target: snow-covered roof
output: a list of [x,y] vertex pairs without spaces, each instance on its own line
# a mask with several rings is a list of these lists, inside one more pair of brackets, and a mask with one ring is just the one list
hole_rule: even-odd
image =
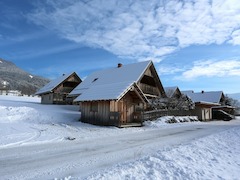
[[194,102],[202,102],[217,103],[219,104],[221,99],[223,95],[223,92],[221,91],[214,91],[202,92],[194,93],[194,91],[182,91],[182,93],[186,95]]
[[35,94],[38,95],[50,92],[54,89],[60,84],[63,82],[73,74],[76,72],[71,72],[73,73],[65,74],[62,76],[56,79],[51,81],[43,87],[36,92]]
[[104,100],[119,99],[120,96],[133,86],[133,83],[131,82],[122,82],[118,83],[108,84],[92,86],[88,88],[88,90],[83,93],[74,100],[76,101],[89,101],[100,100]]
[[214,105],[215,106],[219,106],[221,104],[217,103],[209,102],[203,101],[199,101],[195,103],[200,104],[213,106]]
[[179,88],[176,86],[172,86],[174,87],[164,87],[164,90],[167,97],[172,97],[177,90]]
[[146,69],[150,66],[152,62],[150,61],[143,61],[145,62],[133,63],[135,64],[124,65],[121,67],[117,67],[99,71],[95,72],[90,75],[70,93],[69,96],[76,96],[81,95],[74,101],[82,101],[99,100],[103,100],[118,99],[119,96],[127,89],[140,79],[144,73]]

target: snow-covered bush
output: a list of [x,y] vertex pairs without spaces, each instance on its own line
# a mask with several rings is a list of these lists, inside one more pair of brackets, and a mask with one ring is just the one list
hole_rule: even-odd
[[159,97],[151,99],[150,102],[153,109],[157,109],[174,110],[190,110],[195,108],[195,106],[191,99],[184,95],[179,96],[181,97]]
[[161,117],[154,121],[146,121],[145,120],[144,125],[151,126],[157,126],[157,127],[165,123],[177,123],[192,122],[199,121],[197,116],[165,116]]

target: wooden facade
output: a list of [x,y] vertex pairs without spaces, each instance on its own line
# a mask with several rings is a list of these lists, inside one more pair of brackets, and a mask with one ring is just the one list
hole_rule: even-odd
[[146,70],[143,74],[139,81],[137,83],[140,88],[145,95],[146,97],[150,98],[162,96],[165,96],[165,94],[164,90],[157,73],[155,68],[153,64],[151,64]]
[[172,87],[166,87],[164,88],[166,96],[169,98],[174,98],[179,99],[182,95],[182,94],[178,87],[176,86]]
[[198,119],[201,121],[208,121],[212,119],[212,112],[211,108],[205,107],[195,107],[194,111],[193,109],[192,111],[195,116],[198,116]]
[[176,88],[176,89],[172,95],[172,97],[177,98],[175,99],[179,99],[182,95],[180,90],[178,89],[180,88]]
[[81,121],[84,122],[93,124],[98,125],[107,125],[121,127],[124,125],[132,123],[136,123],[140,125],[142,124],[142,112],[146,106],[146,101],[143,100],[140,96],[137,91],[133,90],[135,91],[129,90],[121,99],[117,100],[93,101],[85,101],[80,103],[81,113]]
[[195,108],[196,109],[192,110],[193,115],[198,116],[198,119],[201,121],[208,121],[212,120],[212,107],[216,106],[218,104],[214,103],[216,104],[212,103],[213,104],[209,103],[201,102],[196,102],[195,104]]

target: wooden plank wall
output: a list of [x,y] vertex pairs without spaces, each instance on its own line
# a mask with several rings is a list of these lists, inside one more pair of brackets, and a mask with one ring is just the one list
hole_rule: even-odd
[[[152,66],[150,66],[144,73],[144,74],[140,80],[137,82],[139,83],[137,83],[140,88],[143,88],[143,89],[140,89],[144,92],[144,85],[145,86],[150,86],[142,83],[141,84],[141,80],[144,76],[144,75],[152,77],[155,81],[156,82],[159,80],[155,79],[158,77],[154,76],[154,73],[153,75],[151,68],[152,70]],[[157,85],[157,84],[154,86],[152,87],[155,87],[155,90],[157,94],[159,96],[161,94],[159,89]],[[156,95],[156,94],[152,94],[155,95]]]
[[94,112],[95,111],[91,111],[91,102],[82,102],[80,103],[81,113],[81,121],[93,124],[100,125],[110,125],[109,122],[110,104],[110,102],[108,101],[96,101],[98,104],[98,110]]
[[119,123],[121,124],[124,120],[124,116],[123,107],[124,109],[123,104],[123,100],[119,101],[111,101],[110,106],[110,111],[113,112],[119,112],[120,116]]
[[48,93],[50,94],[45,94],[41,95],[41,103],[44,104],[53,104],[53,93]]
[[[95,103],[97,102],[98,104],[97,111],[93,111],[91,108],[91,103],[93,102],[82,102],[80,103],[81,115],[81,121],[97,125],[110,125],[119,126],[119,125],[133,122],[134,118],[133,115],[134,117],[135,106],[137,106],[142,101],[140,99],[136,99],[136,95],[134,100],[131,93],[127,93],[121,100],[117,101],[114,100],[110,101],[95,101]],[[110,114],[111,112],[111,116],[110,118]]]

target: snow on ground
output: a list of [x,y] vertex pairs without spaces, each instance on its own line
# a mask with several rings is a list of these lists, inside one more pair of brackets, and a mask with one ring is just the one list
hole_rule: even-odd
[[140,159],[136,161],[132,161],[114,166],[114,167],[101,172],[96,173],[86,178],[87,180],[96,179],[113,179],[118,180],[125,179],[174,179],[183,179],[187,180],[198,179],[240,179],[239,173],[240,165],[240,128],[238,127],[194,141],[184,145],[164,149],[152,155]]
[[74,138],[79,139],[88,139],[95,138],[100,136],[105,137],[111,134],[121,133],[123,131],[131,132],[132,131],[141,131],[141,128],[129,129],[119,129],[115,127],[103,127],[95,126],[79,122],[80,117],[79,106],[63,105],[44,105],[40,104],[40,98],[36,97],[1,96],[0,97],[0,147],[4,147],[11,146],[33,143],[57,141],[62,141],[68,139]]
[[[154,122],[146,122],[144,128],[127,128],[121,129],[114,127],[101,127],[79,122],[80,117],[79,106],[65,105],[46,105],[40,104],[40,98],[36,97],[32,97],[10,96],[0,96],[0,147],[4,147],[11,146],[27,144],[32,143],[39,143],[55,141],[61,141],[69,139],[89,139],[99,137],[107,137],[111,135],[126,133],[131,133],[140,131],[144,131],[150,128],[171,128],[179,125],[173,125],[167,124],[163,122],[165,119]],[[187,123],[184,125],[188,125]]]
[[[114,127],[103,127],[95,126],[79,122],[80,114],[78,106],[60,105],[42,105],[39,98],[33,97],[0,96],[0,151],[6,149],[11,148],[25,147],[22,145],[36,145],[61,142],[62,143],[75,139],[76,143],[84,141],[86,143],[90,140],[94,141],[100,138],[104,140],[105,137],[137,137],[141,134],[154,133],[169,130],[169,136],[163,135],[163,137],[172,138],[180,137],[182,132],[176,133],[178,127],[186,127],[184,132],[190,132],[191,127],[196,128],[191,132],[193,134],[202,128],[201,133],[208,126],[217,126],[221,127],[230,126],[225,131],[217,132],[218,127],[214,128],[215,133],[195,140],[191,140],[179,145],[177,142],[173,147],[169,144],[160,148],[152,153],[134,152],[139,158],[129,159],[129,161],[125,162],[109,167],[104,170],[100,168],[93,174],[89,175],[86,179],[239,179],[240,159],[240,119],[229,121],[231,122],[219,121],[205,123],[201,122],[191,122],[171,124],[163,122],[173,117],[165,117],[155,121],[146,121],[144,127],[136,128],[125,128],[121,129]],[[56,177],[64,177],[67,179],[81,179],[82,177],[76,165],[76,172],[65,177],[63,175],[67,168],[58,175],[53,175]],[[123,155],[131,154],[134,149],[125,149]],[[101,164],[106,164],[107,154],[100,157],[105,159]],[[186,117],[179,117],[178,121],[186,120]],[[150,152],[151,146],[149,145],[148,151]],[[156,147],[161,142],[156,142]],[[96,141],[94,147],[98,145]],[[153,139],[150,143],[154,143]],[[75,166],[73,162],[71,166]],[[171,142],[176,140],[174,138]]]

